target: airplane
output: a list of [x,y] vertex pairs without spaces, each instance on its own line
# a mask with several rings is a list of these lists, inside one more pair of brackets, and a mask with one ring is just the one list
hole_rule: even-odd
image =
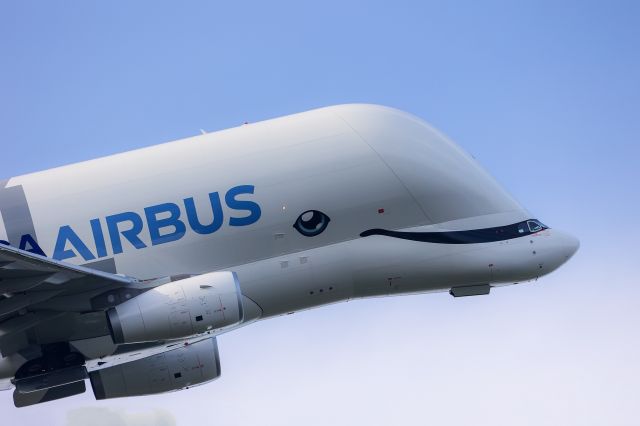
[[396,109],[370,104],[349,104],[322,108],[0,181],[0,390],[12,390],[15,407],[23,407],[84,393],[88,379],[96,399],[149,395],[185,389],[214,380],[222,374],[216,336],[261,320],[350,299],[444,291],[455,297],[486,295],[495,287],[533,281],[557,269],[576,253],[580,242],[569,234],[547,226],[516,202],[468,153],[421,119]]

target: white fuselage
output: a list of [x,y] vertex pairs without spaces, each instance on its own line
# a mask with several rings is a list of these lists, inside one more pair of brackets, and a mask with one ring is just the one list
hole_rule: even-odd
[[[368,105],[346,105],[316,110],[19,177],[8,180],[0,191],[0,238],[26,249],[33,248],[29,234],[47,256],[144,279],[233,269],[250,306],[248,321],[357,297],[444,290],[460,286],[509,284],[534,279],[557,268],[577,250],[577,240],[552,228],[504,240],[459,244],[425,242],[380,235],[360,236],[365,231],[376,229],[412,232],[463,231],[505,226],[531,219],[531,215],[518,204],[467,153],[418,118],[390,108]],[[294,227],[299,215],[312,209],[329,217],[327,228],[315,236],[305,236]]]

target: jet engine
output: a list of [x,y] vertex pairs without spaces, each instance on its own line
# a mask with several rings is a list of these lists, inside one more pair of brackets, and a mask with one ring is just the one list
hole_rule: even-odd
[[97,400],[123,397],[148,395],[180,390],[212,381],[221,375],[218,348],[216,338],[209,338],[192,344],[187,344],[171,350],[145,358],[91,372],[89,376],[95,397]]
[[243,320],[242,296],[235,272],[224,271],[204,274],[161,285],[107,310],[107,318],[110,331],[115,344],[145,342],[182,338],[237,324]]

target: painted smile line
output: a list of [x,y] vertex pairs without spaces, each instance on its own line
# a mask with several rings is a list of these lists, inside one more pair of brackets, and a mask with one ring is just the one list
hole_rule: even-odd
[[455,231],[423,232],[412,232],[396,231],[381,229],[372,229],[362,232],[359,236],[364,237],[378,235],[414,241],[443,244],[472,244],[502,241],[516,238],[536,233],[549,228],[535,219],[531,219],[524,221],[504,226],[478,229]]

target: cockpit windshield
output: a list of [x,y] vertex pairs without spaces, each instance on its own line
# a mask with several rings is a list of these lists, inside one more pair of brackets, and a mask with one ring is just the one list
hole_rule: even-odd
[[531,219],[533,220],[529,220],[526,222],[529,230],[529,232],[533,233],[538,232],[545,229],[549,228],[539,221],[535,219]]

